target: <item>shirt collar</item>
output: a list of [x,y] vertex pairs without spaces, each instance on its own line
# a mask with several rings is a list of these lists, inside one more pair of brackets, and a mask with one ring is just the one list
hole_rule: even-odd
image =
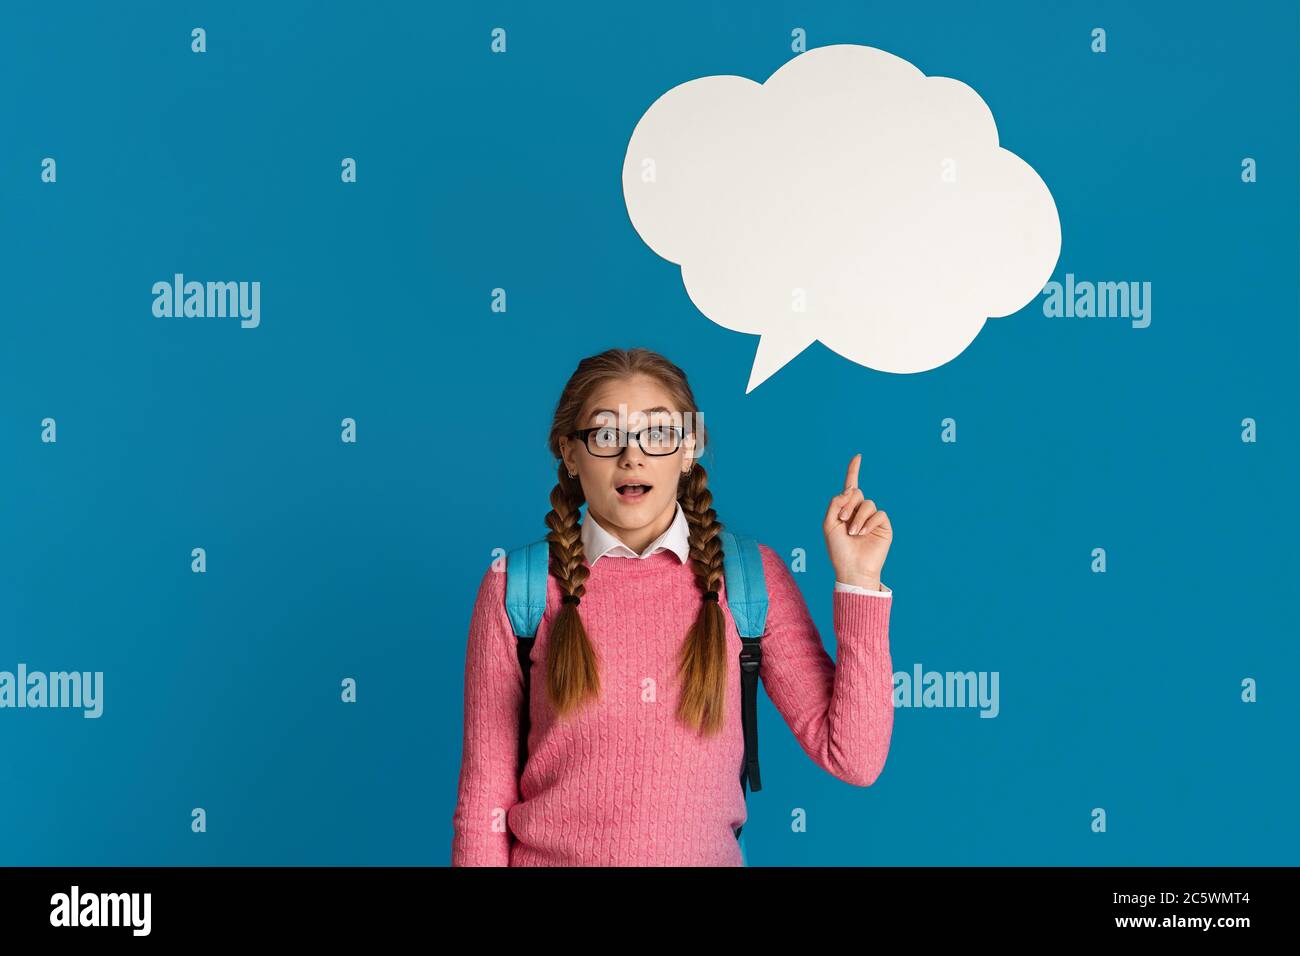
[[588,510],[581,523],[581,536],[584,552],[588,565],[594,565],[597,559],[607,556],[614,557],[645,558],[664,550],[669,550],[676,554],[683,565],[689,558],[689,527],[684,511],[678,501],[674,518],[668,529],[653,542],[639,555],[611,533],[598,524]]

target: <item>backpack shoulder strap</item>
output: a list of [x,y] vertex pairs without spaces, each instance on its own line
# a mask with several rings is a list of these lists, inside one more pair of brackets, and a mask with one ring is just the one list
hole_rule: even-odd
[[505,601],[507,613],[516,638],[534,638],[545,610],[549,561],[549,542],[545,538],[508,552],[507,556]]
[[545,538],[507,552],[505,602],[507,615],[516,638],[517,650],[523,681],[523,694],[521,704],[517,777],[521,777],[527,760],[530,723],[529,694],[530,690],[531,652],[539,625],[545,611],[549,571],[549,541]]
[[[758,755],[757,716],[757,687],[761,665],[761,640],[767,626],[768,594],[760,550],[756,539],[740,533],[725,530],[721,532],[728,606],[736,623],[743,645],[740,657],[741,679],[741,711],[744,736],[744,757],[740,777],[742,795],[747,785],[754,793],[762,789]],[[746,858],[741,826],[735,831],[742,850],[742,862]]]
[[724,555],[724,573],[727,591],[727,601],[741,637],[760,639],[765,631],[768,606],[768,595],[758,543],[754,538],[735,532],[725,530],[720,533]]

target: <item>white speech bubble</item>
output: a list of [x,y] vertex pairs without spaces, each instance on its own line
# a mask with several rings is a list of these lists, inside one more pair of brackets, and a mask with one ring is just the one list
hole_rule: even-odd
[[1055,203],[1045,183],[1026,162],[998,145],[998,132],[990,109],[972,88],[954,78],[928,77],[908,61],[873,47],[842,44],[815,48],[794,57],[762,84],[735,75],[707,76],[674,87],[653,102],[633,130],[623,168],[624,195],[632,225],[655,253],[680,266],[685,289],[698,310],[725,329],[761,335],[747,393],[817,340],[851,361],[883,372],[925,372],[956,358],[974,339],[988,318],[1016,313],[1042,290],[1060,257],[1061,231]]

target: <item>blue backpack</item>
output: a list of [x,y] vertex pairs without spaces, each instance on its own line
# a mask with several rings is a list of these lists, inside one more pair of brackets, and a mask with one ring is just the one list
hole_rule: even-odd
[[[743,644],[740,656],[742,722],[744,733],[744,751],[740,779],[743,796],[747,786],[755,792],[761,790],[757,733],[757,687],[761,662],[761,640],[766,628],[768,597],[761,556],[756,539],[725,530],[720,533],[723,547],[727,602]],[[545,538],[509,552],[507,556],[506,611],[515,635],[523,680],[523,697],[519,746],[519,766],[521,774],[527,759],[531,651],[545,608],[549,570],[549,542]],[[743,825],[734,830],[742,852],[742,866],[747,864]]]

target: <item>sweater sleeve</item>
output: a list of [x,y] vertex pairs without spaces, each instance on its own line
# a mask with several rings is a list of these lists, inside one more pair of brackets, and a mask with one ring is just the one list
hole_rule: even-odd
[[846,782],[863,787],[873,784],[883,769],[890,744],[894,717],[892,667],[888,630],[893,597],[833,591],[833,622],[837,643],[837,664],[828,656],[797,583],[783,560],[768,546],[760,545],[769,596],[768,629],[762,641],[761,680],[768,694],[805,751],[820,767]]
[[517,655],[516,640],[504,607],[505,573],[489,568],[482,579],[472,614],[465,661],[463,746],[457,801],[453,817],[452,866],[509,866],[511,837],[506,814],[518,800],[518,746],[523,689],[523,680]]

